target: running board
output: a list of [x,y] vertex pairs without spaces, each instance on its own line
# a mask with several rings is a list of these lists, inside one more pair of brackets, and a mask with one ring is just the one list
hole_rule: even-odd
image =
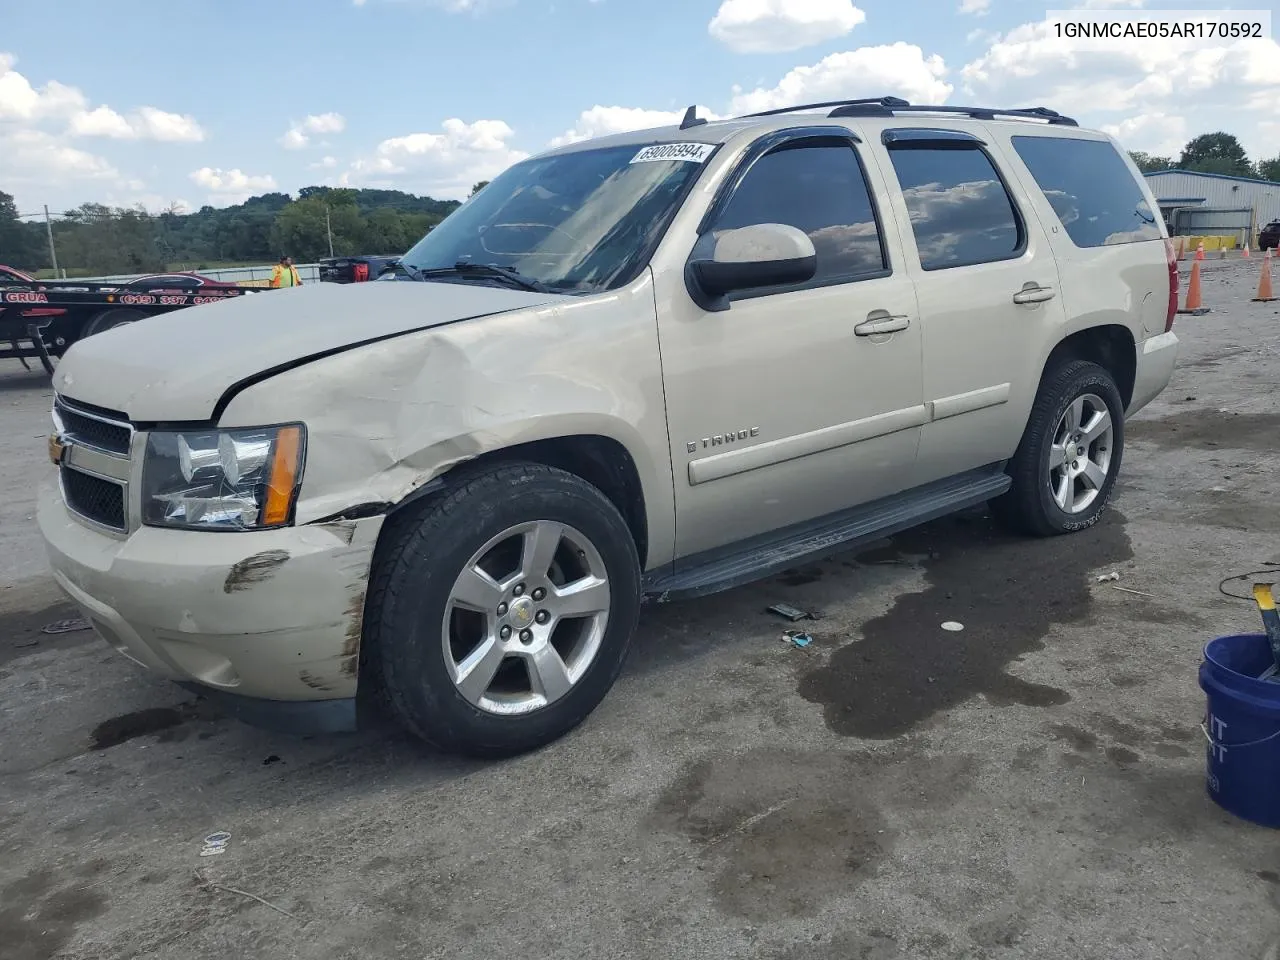
[[982,504],[1005,493],[1012,484],[1001,462],[900,493],[855,508],[681,560],[677,572],[654,572],[645,576],[642,587],[647,598],[661,602],[707,596],[774,575],[796,565],[889,536],[941,517]]

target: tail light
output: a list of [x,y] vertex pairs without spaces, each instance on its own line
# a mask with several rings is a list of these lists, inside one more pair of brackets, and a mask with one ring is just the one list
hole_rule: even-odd
[[1164,240],[1169,276],[1169,295],[1165,331],[1166,333],[1172,330],[1179,302],[1179,277],[1175,246],[1171,239],[1167,238]]

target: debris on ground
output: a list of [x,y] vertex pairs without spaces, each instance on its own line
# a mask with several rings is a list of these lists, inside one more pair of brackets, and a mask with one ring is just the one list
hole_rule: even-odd
[[1109,573],[1097,576],[1095,581],[1098,583],[1103,583],[1117,581],[1120,579],[1120,573],[1113,571]]
[[784,642],[800,648],[806,647],[813,642],[813,638],[807,633],[802,631],[785,631],[780,639]]
[[778,603],[767,608],[767,612],[770,612],[789,620],[793,622],[804,619],[810,619],[810,613],[785,603]]
[[263,762],[263,765],[269,765],[283,762],[281,758],[277,755],[273,754],[266,757]]
[[1113,584],[1113,589],[1129,594],[1155,600],[1161,599],[1160,598],[1152,594],[1120,586],[1117,584]]
[[959,632],[964,630],[964,626],[962,623],[955,621],[946,621],[941,624],[941,628],[946,631],[953,632]]
[[231,833],[224,831],[221,831],[210,834],[204,838],[203,845],[198,856],[205,857],[219,855],[225,852],[227,844],[231,838]]
[[253,900],[290,919],[304,925],[306,922],[293,914],[257,895],[243,890],[218,883],[197,872],[195,878],[198,884],[206,890],[217,890],[233,894]]
[[73,618],[58,620],[46,625],[40,631],[45,634],[58,634],[74,632],[90,629],[90,625],[87,619],[83,618]]

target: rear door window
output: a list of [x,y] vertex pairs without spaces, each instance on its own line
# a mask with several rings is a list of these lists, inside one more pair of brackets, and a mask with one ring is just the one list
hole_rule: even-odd
[[1157,218],[1147,202],[1142,187],[1112,143],[1105,141],[1039,136],[1013,136],[1012,143],[1057,215],[1071,241],[1078,247],[1095,247],[1157,239],[1162,237]]
[[991,160],[977,142],[940,142],[924,140],[890,144],[889,153],[909,214],[922,269],[935,270],[1010,259],[1019,256],[1024,246],[1024,233],[1018,212]]

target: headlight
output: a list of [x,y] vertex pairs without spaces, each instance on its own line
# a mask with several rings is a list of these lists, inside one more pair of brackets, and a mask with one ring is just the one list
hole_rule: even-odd
[[249,530],[285,526],[291,521],[305,455],[305,427],[298,424],[275,427],[150,433],[147,443],[142,476],[142,520],[145,525],[218,530]]

